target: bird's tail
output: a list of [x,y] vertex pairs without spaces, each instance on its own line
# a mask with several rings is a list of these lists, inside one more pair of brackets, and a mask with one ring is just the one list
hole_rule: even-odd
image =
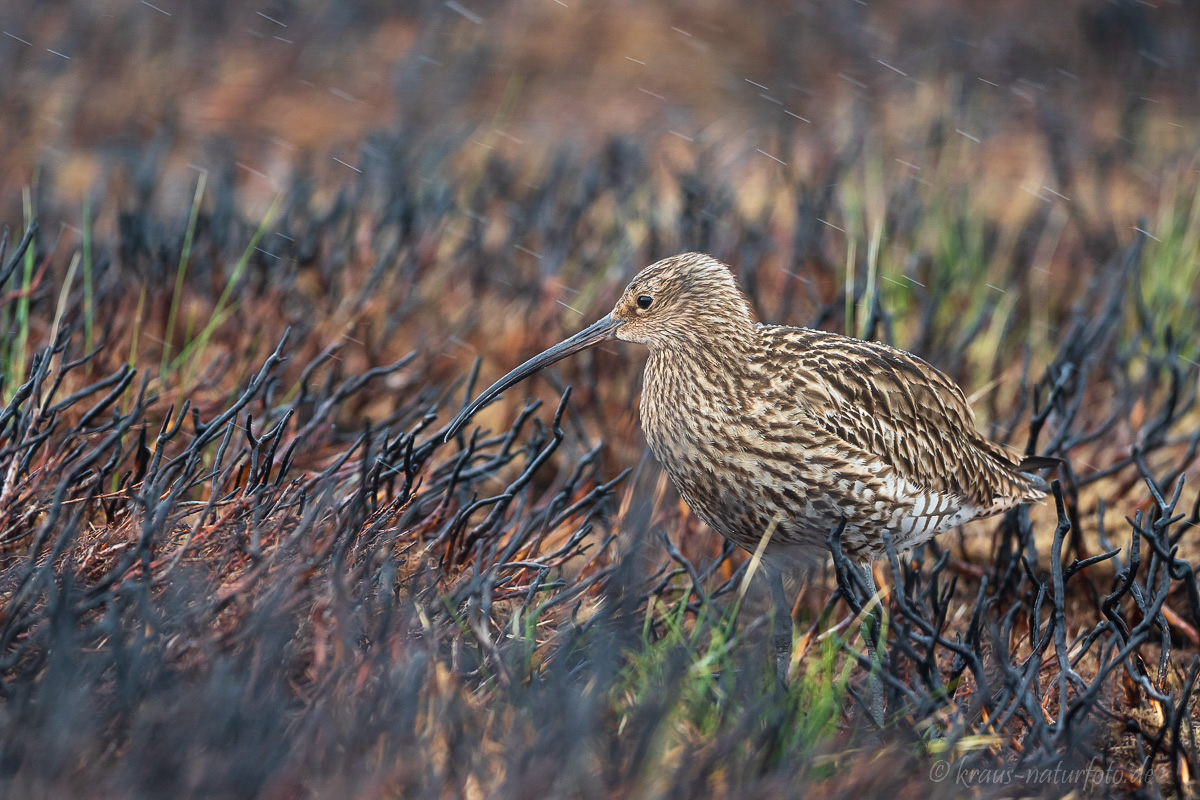
[[1063,459],[1052,456],[1035,456],[1025,456],[1017,466],[1018,469],[1023,472],[1030,472],[1041,469],[1051,469],[1056,468],[1063,463]]
[[1046,469],[1055,469],[1063,463],[1062,459],[1051,456],[1035,456],[1025,456],[1016,466],[1016,470],[1027,480],[1030,491],[1028,499],[1040,499],[1046,496],[1050,491],[1050,487],[1046,480],[1033,472],[1037,470]]

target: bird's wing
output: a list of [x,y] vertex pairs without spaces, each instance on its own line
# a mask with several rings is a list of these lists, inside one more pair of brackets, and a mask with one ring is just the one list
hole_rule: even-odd
[[1004,499],[1030,495],[1030,481],[1019,472],[1014,457],[976,431],[973,412],[956,383],[917,356],[880,344],[807,329],[759,326],[764,336],[777,342],[766,350],[790,350],[789,367],[794,372],[796,413],[846,445],[849,452],[868,453],[876,463],[883,462],[904,479],[931,492],[958,497],[985,509]]

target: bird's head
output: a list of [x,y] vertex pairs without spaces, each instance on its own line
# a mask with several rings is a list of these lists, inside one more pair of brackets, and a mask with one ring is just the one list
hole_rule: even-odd
[[686,348],[719,342],[726,346],[733,346],[744,339],[752,324],[750,309],[727,266],[709,256],[697,253],[686,253],[659,261],[638,273],[626,288],[612,312],[578,333],[535,356],[513,370],[479,395],[450,425],[445,436],[447,440],[457,433],[474,413],[504,391],[530,375],[570,355],[614,339],[640,343],[654,349]]
[[716,338],[734,341],[752,322],[750,310],[728,267],[710,256],[698,253],[686,253],[662,260],[644,269],[634,277],[609,315],[616,326],[613,332],[618,339],[666,349]]

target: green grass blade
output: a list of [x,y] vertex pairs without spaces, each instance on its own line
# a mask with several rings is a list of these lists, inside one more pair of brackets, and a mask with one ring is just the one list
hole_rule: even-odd
[[173,289],[172,299],[165,331],[160,366],[160,377],[166,373],[170,359],[172,342],[186,273],[188,265],[201,203],[206,184],[207,172],[201,172],[198,178],[190,210]]
[[[208,322],[195,339],[191,340],[175,360],[171,364],[171,371],[178,369],[195,353],[203,350],[212,334],[229,313],[226,306],[234,288],[240,280],[249,260],[279,207],[283,197],[282,193],[277,195],[238,261],[223,290]],[[190,376],[185,374],[185,383]]]
[[94,345],[94,296],[92,242],[92,226],[90,200],[85,197],[83,205],[83,231],[82,260],[84,276],[84,324],[85,352],[92,352]]

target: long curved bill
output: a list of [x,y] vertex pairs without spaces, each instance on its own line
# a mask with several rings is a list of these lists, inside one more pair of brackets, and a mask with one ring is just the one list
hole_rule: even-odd
[[615,332],[621,323],[613,319],[610,313],[584,330],[540,353],[514,369],[483,392],[452,421],[444,437],[444,441],[450,441],[475,413],[505,391],[525,378],[568,356],[615,338]]

